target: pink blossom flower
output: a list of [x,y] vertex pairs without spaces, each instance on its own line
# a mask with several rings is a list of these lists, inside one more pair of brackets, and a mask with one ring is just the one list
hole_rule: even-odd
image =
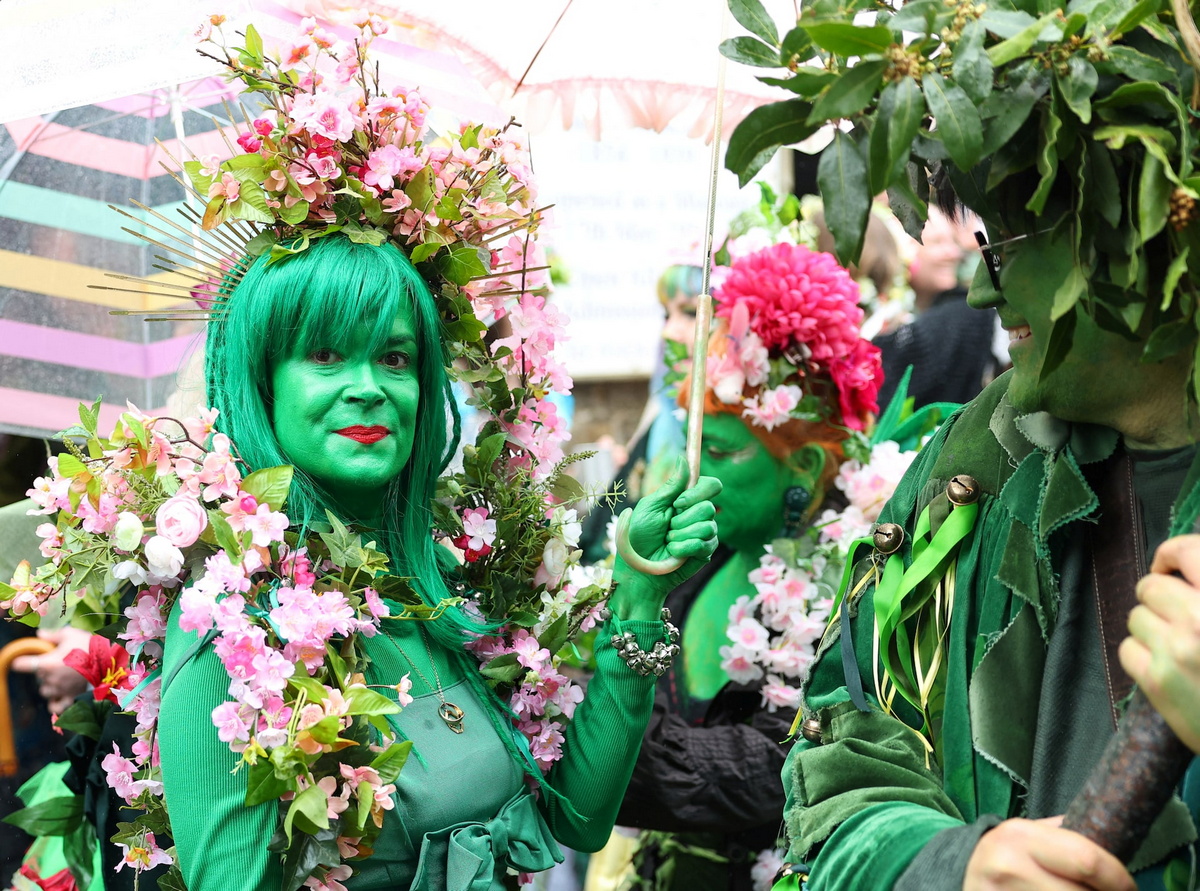
[[252,130],[261,137],[265,138],[270,136],[274,129],[274,125],[270,120],[263,118],[256,118],[252,123]]
[[173,861],[170,855],[157,846],[153,832],[146,832],[141,845],[126,845],[122,843],[118,843],[124,850],[122,858],[115,868],[118,872],[127,865],[138,872],[161,865],[170,865]]
[[561,749],[565,739],[563,735],[561,725],[553,721],[543,721],[522,731],[528,735],[531,753],[543,771],[548,770],[554,763],[562,757]]
[[63,543],[62,534],[54,523],[43,523],[36,527],[35,533],[41,540],[39,544],[39,550],[43,557],[51,560],[60,553]]
[[81,499],[76,514],[83,519],[82,527],[85,531],[97,534],[107,534],[115,527],[118,518],[119,506],[115,496],[105,492],[99,496],[98,505],[93,505],[91,499],[87,497]]
[[219,704],[212,712],[212,722],[218,730],[218,738],[225,743],[249,741],[250,725],[243,714],[247,709],[237,703],[229,701]]
[[101,763],[101,767],[105,770],[107,784],[129,803],[139,795],[140,791],[135,781],[134,776],[138,769],[136,764],[122,755],[116,742],[113,742],[113,753],[105,756]]
[[259,504],[255,513],[245,518],[245,528],[252,533],[252,542],[255,546],[264,547],[272,543],[282,541],[284,531],[289,525],[289,518],[283,512],[273,512],[268,504]]
[[127,649],[132,649],[158,639],[164,638],[166,634],[166,623],[161,610],[167,600],[159,587],[152,590],[139,593],[134,603],[122,612],[129,620],[124,630],[118,634],[118,638],[128,641],[130,645]]
[[568,680],[558,687],[557,691],[551,696],[548,703],[554,709],[548,709],[549,714],[559,713],[569,720],[573,717],[576,706],[583,701],[584,691],[579,685],[572,683]]
[[236,140],[239,146],[247,153],[255,153],[259,151],[262,146],[262,139],[254,133],[248,132],[239,135]]
[[234,498],[221,504],[219,509],[227,515],[230,526],[235,532],[242,532],[246,527],[246,521],[248,517],[254,515],[259,506],[257,500],[252,496],[240,491]]
[[754,618],[746,617],[727,629],[727,635],[734,643],[752,651],[760,651],[765,649],[769,643],[770,636],[766,629]]
[[412,688],[412,681],[409,673],[406,673],[396,685],[398,703],[402,708],[407,706],[414,702],[410,692]]
[[203,176],[211,178],[215,177],[219,174],[221,160],[219,156],[215,154],[211,154],[200,157],[200,168],[199,172]]
[[746,400],[743,415],[756,424],[770,430],[789,419],[791,411],[799,404],[802,393],[798,386],[788,384],[762,391],[756,396]]
[[346,891],[346,887],[340,882],[352,875],[352,868],[343,864],[328,869],[323,877],[319,878],[314,875],[305,880],[304,886],[314,891]]
[[520,664],[532,670],[537,671],[547,664],[551,658],[551,653],[540,645],[537,639],[525,629],[519,629],[514,637],[513,644],[513,650],[517,655],[517,659]]
[[157,534],[175,546],[181,548],[188,547],[195,543],[208,524],[207,511],[189,495],[180,496],[176,495],[162,504],[156,513],[155,520]]
[[762,689],[763,704],[767,706],[769,712],[775,712],[779,707],[792,708],[799,708],[801,696],[799,688],[788,685],[780,676],[768,673],[766,681]]
[[214,181],[210,186],[208,192],[208,198],[222,198],[231,203],[236,202],[240,196],[240,183],[232,173],[224,172],[219,179]]
[[497,526],[495,519],[489,519],[489,513],[486,507],[469,508],[464,511],[462,520],[464,532],[468,539],[468,547],[477,551],[484,546],[492,545],[496,538]]
[[746,684],[762,679],[764,672],[756,661],[758,653],[748,649],[738,643],[731,646],[723,646],[718,649],[722,658],[721,667],[732,680],[737,683]]
[[309,131],[339,142],[348,141],[354,132],[354,117],[341,99],[328,92],[314,93],[302,93],[297,96],[291,110],[291,117],[295,123]]
[[370,587],[366,587],[363,592],[365,603],[370,614],[377,619],[390,615],[390,608],[381,599],[376,591]]
[[35,478],[33,488],[26,491],[26,495],[39,506],[38,510],[31,509],[26,512],[30,515],[50,514],[60,509],[69,508],[69,490],[71,479],[58,477],[57,460],[56,456],[49,459],[51,476]]

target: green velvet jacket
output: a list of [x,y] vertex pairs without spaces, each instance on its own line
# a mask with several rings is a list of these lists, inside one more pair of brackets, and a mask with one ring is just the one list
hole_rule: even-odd
[[[918,713],[897,697],[896,718],[880,710],[874,696],[873,589],[868,587],[849,607],[853,652],[871,710],[865,714],[851,703],[837,622],[827,632],[804,690],[804,718],[820,723],[820,743],[799,736],[783,768],[790,863],[808,862],[808,891],[891,888],[926,843],[943,830],[970,823],[986,813],[1005,818],[1022,815],[1022,795],[1028,787],[1047,644],[1054,627],[1059,593],[1056,546],[1073,525],[1095,519],[1098,501],[1081,468],[1110,456],[1117,444],[1117,433],[1105,427],[1067,424],[1042,413],[1019,417],[1007,400],[1007,374],[949,419],[915,461],[879,520],[901,524],[907,532],[900,554],[910,566],[912,533],[918,517],[928,505],[934,532],[951,510],[944,490],[953,476],[967,473],[979,483],[981,493],[975,525],[958,549],[954,611],[947,642],[944,711],[936,742],[940,759],[931,758],[915,729],[923,725]],[[1197,837],[1191,813],[1176,799],[1157,822],[1132,867],[1156,865],[1160,877],[1165,863]],[[1172,532],[1190,528],[1196,516],[1198,466],[1193,465],[1173,514]],[[1149,884],[1141,887],[1164,887],[1161,877]],[[1198,779],[1195,761],[1188,778]],[[1172,880],[1165,887],[1185,887]]]

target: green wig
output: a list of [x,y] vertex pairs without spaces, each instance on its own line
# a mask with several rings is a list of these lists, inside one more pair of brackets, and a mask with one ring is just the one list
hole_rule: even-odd
[[[379,246],[355,243],[338,235],[318,239],[307,249],[281,262],[269,263],[266,254],[256,259],[229,298],[223,319],[210,325],[206,356],[206,385],[211,405],[219,410],[217,428],[228,435],[251,470],[296,462],[279,445],[272,426],[270,383],[275,362],[297,349],[305,353],[322,346],[344,348],[363,325],[372,332],[371,350],[380,347],[401,307],[411,308],[421,359],[418,371],[420,392],[413,451],[407,465],[389,487],[379,543],[390,558],[394,573],[408,578],[425,601],[434,605],[448,595],[437,547],[430,533],[433,521],[431,506],[438,476],[453,455],[461,426],[446,369],[446,354],[436,308],[427,284],[399,248],[390,243]],[[326,507],[339,514],[336,499],[310,476],[296,469],[286,508],[295,528],[304,529],[323,520]],[[448,627],[432,623],[454,634],[477,629],[456,610]]]

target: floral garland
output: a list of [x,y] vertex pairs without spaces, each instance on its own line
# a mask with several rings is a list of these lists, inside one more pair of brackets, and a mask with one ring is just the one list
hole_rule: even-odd
[[[871,446],[865,459],[852,458],[842,463],[833,485],[845,495],[849,505],[839,512],[828,508],[799,539],[779,539],[768,546],[758,565],[748,576],[758,594],[740,597],[730,609],[726,635],[732,643],[721,647],[722,667],[732,681],[745,684],[761,681],[762,702],[772,713],[780,707],[798,709],[801,704],[800,684],[816,655],[816,647],[826,628],[851,543],[867,535],[918,452],[904,449],[890,439]],[[778,847],[761,850],[750,875],[756,891],[769,891],[786,852]]]
[[[119,827],[124,863],[137,871],[172,861],[170,884],[183,888],[169,834],[155,739],[167,617],[177,604],[180,626],[210,641],[230,676],[229,698],[211,714],[216,733],[248,776],[247,805],[280,801],[287,889],[337,890],[378,833],[410,745],[396,742],[386,719],[409,701],[410,679],[397,679],[394,700],[366,687],[360,638],[376,635],[385,619],[430,619],[455,602],[500,625],[496,635],[471,643],[482,673],[505,701],[543,771],[561,757],[562,731],[583,694],[559,669],[575,655],[572,639],[596,625],[611,579],[579,572],[578,522],[562,504],[585,495],[564,469],[565,426],[549,396],[570,391],[571,381],[552,353],[567,319],[545,303],[546,268],[535,238],[540,218],[524,149],[505,131],[472,124],[440,138],[424,128],[428,107],[414,89],[380,90],[365,53],[385,24],[364,12],[351,47],[307,19],[282,59],[268,55],[254,27],[245,29],[245,47],[226,48],[217,15],[200,36],[218,46],[233,77],[267,96],[268,110],[236,138],[243,154],[185,162],[184,168],[204,206],[205,230],[245,220],[263,227],[245,246],[246,254],[282,262],[335,231],[363,243],[397,242],[431,282],[453,361],[448,371],[484,419],[474,443],[463,445],[462,468],[438,481],[434,533],[462,551],[460,597],[430,609],[398,578],[387,575],[387,556],[329,515],[329,526],[301,541],[283,510],[292,468],[266,468],[244,476],[234,443],[214,432],[215,410],[182,421],[145,415],[131,406],[107,439],[97,432],[99,405],[80,408],[81,425],[64,432],[67,450],[29,492],[42,513],[58,516],[37,528],[48,563],[0,585],[0,609],[35,626],[54,595],[64,594],[79,624],[116,625],[117,644],[95,638],[89,653],[71,659],[94,686],[95,704],[77,703],[59,718],[59,727],[87,734],[118,707],[138,718],[131,759],[115,751],[102,759],[109,783],[141,815]],[[214,278],[192,293],[208,309],[227,299],[231,277]],[[482,318],[511,320],[511,335],[487,346]],[[245,262],[234,254],[226,265],[234,279]]]

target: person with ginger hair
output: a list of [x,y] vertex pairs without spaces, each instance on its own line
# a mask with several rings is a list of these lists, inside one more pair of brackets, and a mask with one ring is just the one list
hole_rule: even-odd
[[[834,484],[851,431],[866,426],[880,381],[878,351],[858,335],[863,316],[854,279],[828,255],[792,244],[779,244],[737,259],[714,293],[719,322],[710,340],[700,473],[722,479],[723,493],[714,497],[720,547],[708,565],[669,595],[667,603],[682,628],[682,656],[658,682],[654,710],[617,823],[646,830],[633,862],[638,875],[649,879],[674,859],[669,888],[751,889],[763,867],[754,863],[760,851],[774,849],[785,802],[779,774],[787,748],[779,745],[796,712],[785,685],[749,678],[729,637],[731,610],[753,608],[754,579],[769,544],[780,535],[795,542],[807,537],[822,508],[845,503]],[[829,602],[819,596],[809,603],[805,631],[779,650],[795,660],[797,670],[809,659]]]

